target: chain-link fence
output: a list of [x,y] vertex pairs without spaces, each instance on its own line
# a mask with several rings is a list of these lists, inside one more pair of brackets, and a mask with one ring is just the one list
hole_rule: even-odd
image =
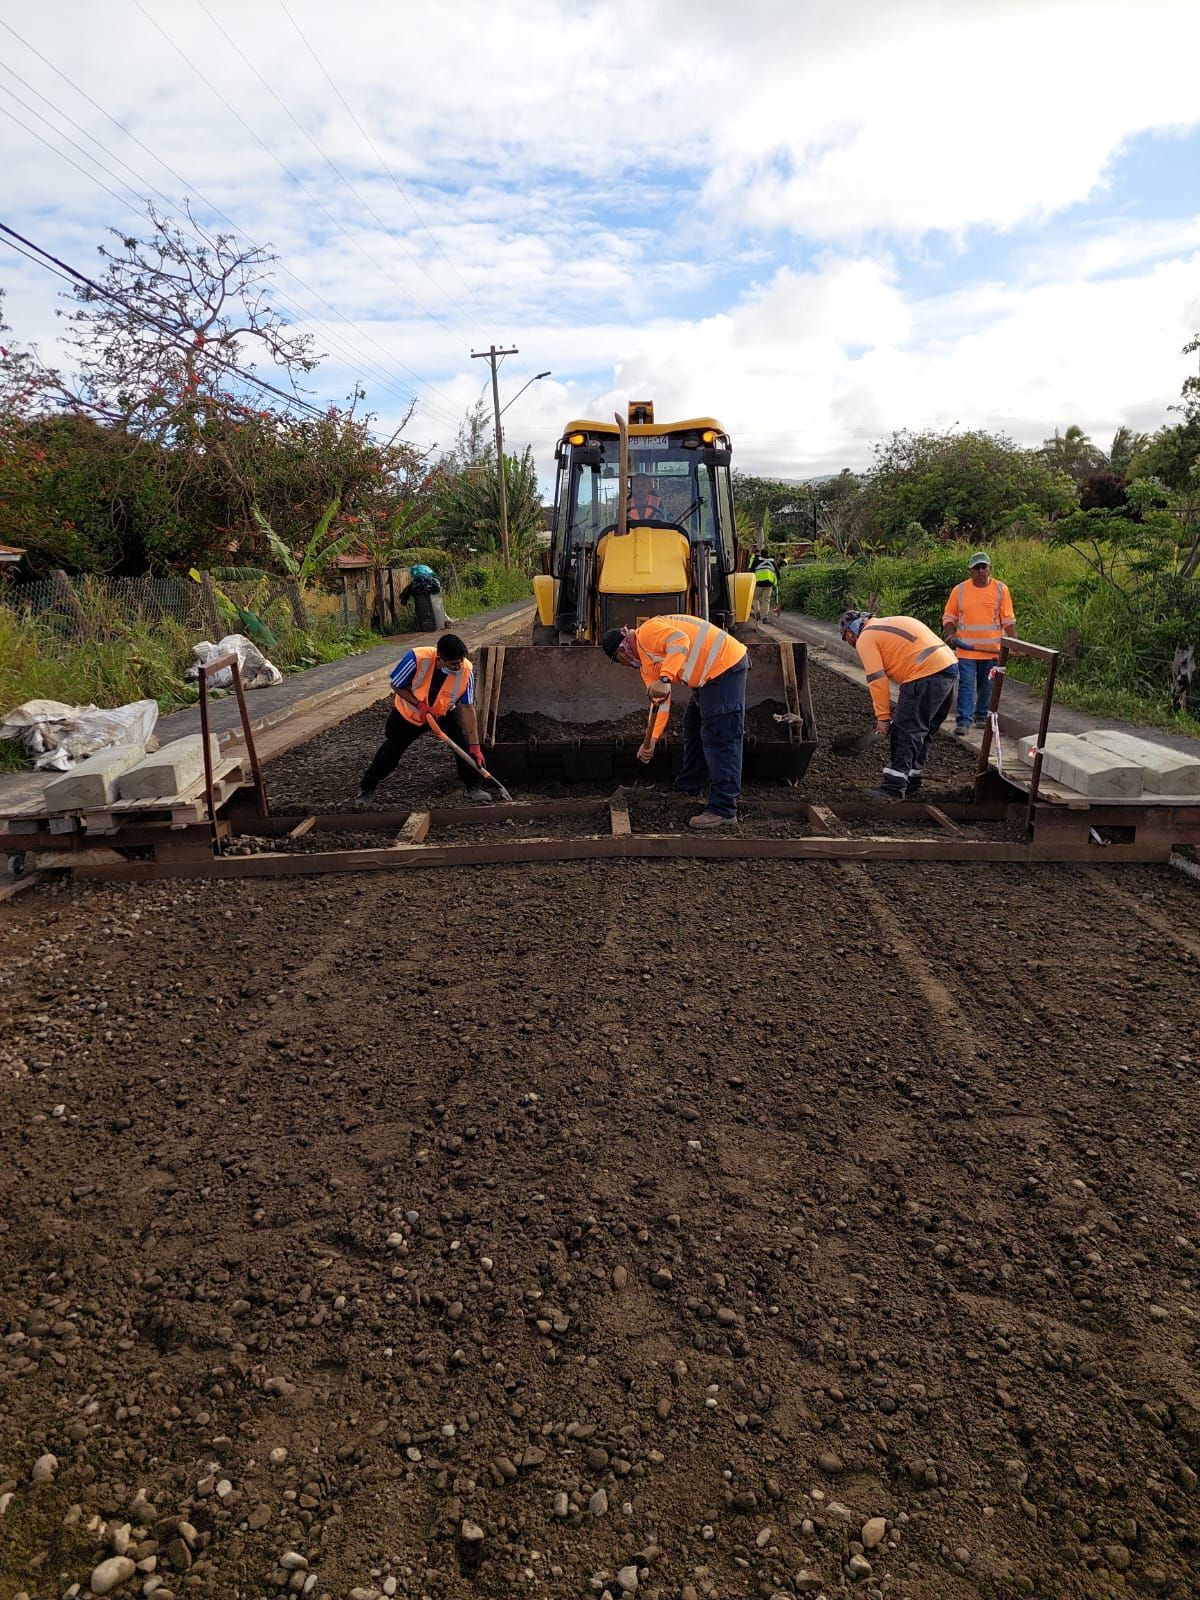
[[59,572],[46,578],[0,587],[0,602],[20,615],[44,624],[65,640],[96,639],[121,636],[136,626],[158,627],[169,620],[191,630],[206,625],[205,595],[198,583],[168,575],[147,574],[135,577],[112,577],[94,576],[72,579]]
[[[301,622],[295,610],[300,596],[286,580],[278,578],[230,578],[215,582],[205,573],[199,582],[188,577],[148,574],[132,577],[88,576],[72,578],[59,571],[39,580],[0,586],[0,603],[24,618],[37,621],[66,642],[120,638],[135,629],[160,630],[172,623],[184,629],[196,640],[206,637],[214,641],[242,624],[246,614],[262,618],[267,611],[284,627]],[[305,609],[332,610],[337,603],[331,599],[323,607],[314,595]]]

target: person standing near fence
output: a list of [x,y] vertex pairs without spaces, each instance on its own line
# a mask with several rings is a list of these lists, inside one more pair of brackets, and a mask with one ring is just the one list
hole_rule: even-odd
[[1015,636],[1016,626],[1010,591],[1001,581],[992,578],[990,557],[982,551],[969,558],[968,579],[955,586],[947,600],[942,621],[945,639],[955,650],[958,661],[958,680],[955,735],[964,736],[973,723],[978,727],[985,726],[990,700],[990,672],[998,660],[1003,636]]

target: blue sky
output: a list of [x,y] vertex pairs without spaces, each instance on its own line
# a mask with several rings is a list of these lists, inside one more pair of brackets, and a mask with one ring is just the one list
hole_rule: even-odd
[[[0,153],[8,179],[0,218],[88,271],[107,225],[130,228],[151,189],[280,252],[279,303],[329,353],[313,383],[316,399],[340,399],[360,380],[386,428],[415,395],[412,438],[445,446],[487,375],[469,353],[492,342],[521,348],[503,367],[503,399],[548,367],[505,416],[510,447],[532,446],[545,474],[561,423],[651,395],[663,414],[715,413],[730,427],[739,465],[796,478],[867,463],[872,442],[899,427],[997,427],[1030,444],[1075,421],[1104,440],[1122,423],[1150,429],[1165,420],[1187,369],[1179,348],[1200,326],[1200,107],[1192,64],[1200,55],[1200,6],[1175,0],[972,0],[849,0],[846,4],[622,0],[584,6],[551,0],[465,1],[451,8],[351,0],[335,9],[311,0],[112,0],[102,8],[77,0],[40,8],[0,0]],[[4,251],[0,271],[12,335],[56,356],[56,281]]]

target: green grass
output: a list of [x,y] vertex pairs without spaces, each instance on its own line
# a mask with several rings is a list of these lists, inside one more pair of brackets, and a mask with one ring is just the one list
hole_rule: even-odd
[[451,570],[445,592],[446,613],[460,619],[515,601],[532,599],[531,579],[528,573],[516,566],[506,570],[499,564],[481,562]]
[[[995,541],[991,548],[996,575],[1011,587],[1020,638],[1066,652],[1072,629],[1077,637],[1078,663],[1074,669],[1061,662],[1055,698],[1065,705],[1100,716],[1117,717],[1190,734],[1200,734],[1200,721],[1193,715],[1171,712],[1161,638],[1153,622],[1107,587],[1089,583],[1089,568],[1076,552],[1024,537]],[[782,606],[833,621],[849,605],[865,606],[874,594],[878,613],[914,615],[941,632],[942,608],[952,586],[965,576],[968,546],[942,546],[906,556],[873,556],[852,561],[815,562],[785,570],[781,584]],[[1038,687],[1044,680],[1045,667],[1025,658],[1011,663],[1012,676]]]

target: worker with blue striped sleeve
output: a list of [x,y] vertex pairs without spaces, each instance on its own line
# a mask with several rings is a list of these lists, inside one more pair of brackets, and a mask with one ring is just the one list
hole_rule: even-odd
[[[387,721],[384,739],[362,778],[354,802],[357,808],[369,808],[377,785],[394,771],[408,747],[425,732],[428,721],[433,718],[455,742],[467,748],[472,759],[482,767],[483,758],[474,703],[474,672],[464,641],[455,634],[443,634],[435,647],[421,646],[408,650],[389,675],[395,702]],[[488,804],[490,795],[476,771],[456,755],[455,763],[469,801]]]

